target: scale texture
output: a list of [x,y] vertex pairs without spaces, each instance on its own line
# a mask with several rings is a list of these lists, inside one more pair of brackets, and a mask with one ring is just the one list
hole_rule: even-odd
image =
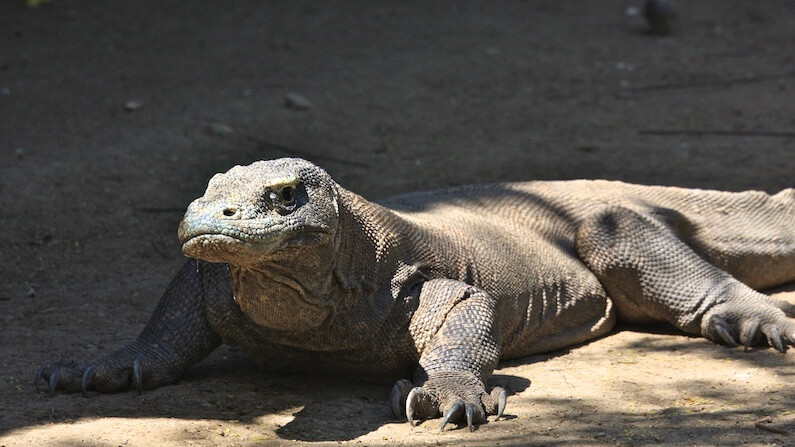
[[140,390],[169,384],[222,343],[237,345],[265,369],[322,371],[354,378],[396,381],[391,394],[392,411],[410,421],[443,416],[442,427],[450,421],[475,425],[504,410],[506,394],[501,388],[487,390],[486,382],[498,361],[562,348],[607,334],[619,319],[637,324],[668,323],[684,332],[731,345],[767,345],[784,352],[795,343],[795,306],[756,291],[795,280],[795,190],[789,188],[774,195],[753,191],[737,193],[630,184],[596,180],[477,185],[403,195],[374,204],[336,184],[324,170],[305,160],[287,158],[239,166],[211,178],[205,195],[190,204],[178,231],[184,252],[190,259],[174,279],[139,338],[109,357],[90,364],[60,360],[41,367],[36,384],[46,383],[51,392]]

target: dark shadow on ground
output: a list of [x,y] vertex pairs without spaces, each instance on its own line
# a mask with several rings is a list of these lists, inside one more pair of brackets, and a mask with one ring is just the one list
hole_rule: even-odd
[[[262,371],[240,353],[230,348],[222,348],[209,359],[191,370],[177,384],[147,391],[138,397],[133,391],[109,394],[90,392],[87,398],[74,394],[32,393],[32,405],[26,409],[38,423],[61,423],[96,417],[153,417],[222,420],[256,424],[257,418],[263,415],[290,412],[294,418],[275,431],[284,439],[307,441],[341,441],[353,439],[390,423],[403,423],[392,416],[388,401],[390,386],[386,385],[305,373],[282,374]],[[490,381],[490,386],[502,386],[512,394],[524,391],[531,383],[525,378],[500,374],[495,374]],[[18,427],[3,426],[1,433]],[[192,392],[188,397],[182,391],[188,389]],[[332,436],[341,433],[345,436]]]

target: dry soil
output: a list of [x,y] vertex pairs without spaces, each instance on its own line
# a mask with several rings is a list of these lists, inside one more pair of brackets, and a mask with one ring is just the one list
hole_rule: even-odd
[[679,1],[679,18],[670,36],[649,35],[638,13],[641,1],[235,2],[200,0],[186,2],[57,0],[32,9],[19,0],[0,3],[0,445],[134,446],[373,445],[795,445],[795,354],[781,355],[762,349],[746,352],[667,332],[621,331],[587,345],[500,366],[492,382],[511,389],[506,420],[491,421],[472,433],[462,429],[437,432],[438,420],[413,428],[390,417],[385,386],[310,375],[287,376],[260,373],[235,350],[222,348],[175,385],[137,395],[132,392],[92,396],[38,394],[32,383],[38,366],[56,358],[96,359],[122,346],[141,330],[169,279],[183,261],[174,232],[187,202],[200,195],[209,176],[237,164],[289,155],[306,157],[324,166],[341,184],[372,199],[417,189],[502,180],[600,178],[704,188],[776,190],[794,185],[795,151],[795,1]]

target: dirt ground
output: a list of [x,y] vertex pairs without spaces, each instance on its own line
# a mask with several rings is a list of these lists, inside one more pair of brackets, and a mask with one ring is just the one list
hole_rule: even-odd
[[[98,359],[127,343],[141,330],[169,279],[183,261],[175,234],[184,206],[202,193],[209,176],[237,164],[289,155],[302,156],[323,165],[341,184],[372,199],[417,189],[502,180],[600,178],[705,188],[777,190],[795,185],[795,3],[776,0],[679,2],[679,19],[671,36],[648,35],[636,9],[642,1],[234,2],[199,0],[193,2],[56,0],[35,9],[11,0],[0,2],[0,297],[0,445],[118,446],[215,445],[795,445],[795,354],[779,355],[765,349],[745,352],[674,334],[622,331],[587,345],[500,366],[492,382],[511,389],[506,420],[492,421],[472,433],[460,429],[438,433],[438,419],[415,427],[392,419],[387,406],[388,386],[311,375],[291,376],[260,373],[236,351],[223,347],[177,384],[148,392],[90,396],[38,394],[32,382],[39,365],[57,358]],[[286,106],[287,94],[299,94],[310,104]],[[792,286],[780,296],[795,300]]]

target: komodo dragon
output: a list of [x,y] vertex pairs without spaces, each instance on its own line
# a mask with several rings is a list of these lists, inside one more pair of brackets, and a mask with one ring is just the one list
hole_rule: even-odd
[[795,306],[754,291],[795,280],[795,188],[772,195],[753,191],[736,193],[584,180],[477,185],[403,195],[375,204],[339,186],[324,170],[305,160],[287,158],[239,166],[211,178],[204,196],[191,203],[178,230],[183,252],[191,258],[173,280],[139,338],[113,354],[86,367],[72,361],[57,361],[41,367],[35,383],[49,383],[49,391],[110,391],[153,388],[173,382],[223,342],[238,346],[266,369],[327,371],[349,377],[396,380],[391,396],[392,412],[411,421],[443,416],[442,430],[449,421],[472,426],[504,411],[507,393],[499,387],[487,392],[485,383],[500,359],[512,359],[571,346],[608,333],[618,320],[636,323],[667,322],[683,331],[729,345],[769,345],[782,352],[795,343]]

